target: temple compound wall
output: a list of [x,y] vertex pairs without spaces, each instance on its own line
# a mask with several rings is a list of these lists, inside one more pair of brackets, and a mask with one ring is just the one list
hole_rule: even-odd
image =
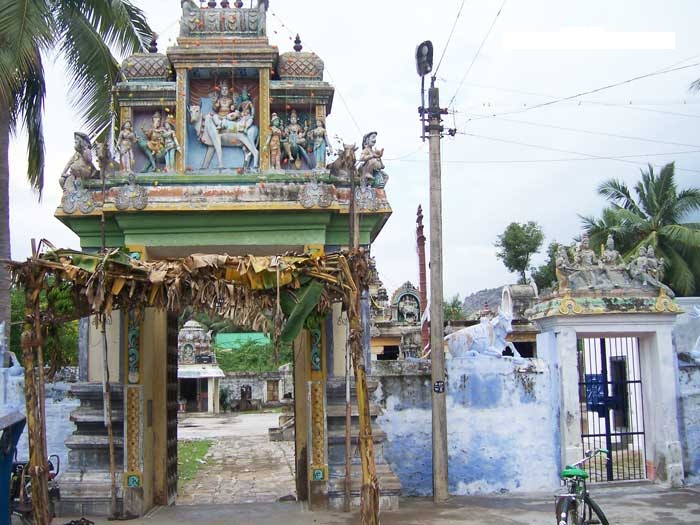
[[[527,492],[549,490],[557,486],[558,438],[558,404],[549,367],[542,360],[531,360],[524,366],[517,365],[510,359],[474,359],[456,358],[447,360],[447,418],[449,491],[456,495],[508,492]],[[424,360],[409,360],[400,362],[374,362],[373,374],[382,384],[375,396],[385,411],[377,420],[379,426],[387,435],[384,454],[401,481],[403,496],[424,496],[432,494],[432,465],[430,363]]]
[[690,298],[679,298],[678,302],[685,312],[678,317],[673,329],[673,342],[678,360],[678,405],[680,420],[680,431],[683,454],[683,463],[687,484],[697,485],[700,481],[700,298],[696,297]]

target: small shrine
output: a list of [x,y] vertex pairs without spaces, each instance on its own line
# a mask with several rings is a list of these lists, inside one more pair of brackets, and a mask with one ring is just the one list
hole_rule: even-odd
[[409,282],[405,283],[393,293],[391,299],[379,278],[376,266],[372,265],[372,281],[370,285],[371,308],[372,316],[371,336],[372,358],[379,360],[394,360],[409,357],[420,357],[420,342],[421,320],[420,295],[418,290]]
[[186,322],[178,334],[178,397],[179,411],[184,411],[219,413],[219,401],[220,381],[225,375],[216,363],[216,356],[212,349],[212,342],[210,333],[206,331],[202,325],[196,321],[192,320]]

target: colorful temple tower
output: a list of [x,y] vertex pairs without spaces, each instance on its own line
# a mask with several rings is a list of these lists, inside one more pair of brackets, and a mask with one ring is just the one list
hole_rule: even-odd
[[[84,251],[126,246],[133,255],[149,260],[186,256],[193,253],[226,253],[232,255],[268,255],[289,252],[330,251],[349,246],[349,204],[353,196],[360,216],[360,244],[369,248],[391,213],[384,188],[387,179],[375,131],[365,134],[361,143],[333,147],[325,125],[333,107],[334,88],[323,79],[324,63],[316,54],[304,51],[298,36],[292,51],[281,53],[267,38],[268,1],[259,0],[246,9],[241,2],[209,2],[206,8],[190,0],[183,0],[179,39],[165,54],[159,54],[154,40],[148,52],[132,55],[122,63],[120,80],[113,89],[116,118],[111,144],[94,144],[87,135],[75,132],[75,152],[61,175],[63,198],[54,215],[78,235]],[[176,494],[177,326],[174,319],[155,309],[138,320],[129,312],[115,313],[108,330],[109,372],[114,397],[119,496],[129,514],[142,515],[152,506],[173,503]],[[295,344],[295,352],[301,352],[307,363],[295,370],[297,491],[299,498],[321,505],[329,499],[329,449],[326,425],[326,387],[335,371],[343,370],[345,344],[335,334],[338,319],[330,319],[314,333],[305,333]],[[81,385],[74,390],[82,403],[72,416],[78,429],[67,442],[72,460],[61,482],[65,510],[106,512],[109,499],[109,456],[104,428],[100,425],[102,368],[99,347],[100,336],[85,319],[81,326]],[[348,167],[357,164],[359,180],[352,196]],[[369,316],[369,301],[365,299],[365,314]]]

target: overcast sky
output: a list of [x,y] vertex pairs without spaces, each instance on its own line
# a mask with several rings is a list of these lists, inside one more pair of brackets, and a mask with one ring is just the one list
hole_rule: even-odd
[[[675,160],[680,186],[700,186],[700,95],[688,92],[689,83],[700,77],[700,65],[635,81],[568,101],[530,109],[534,105],[602,87],[670,67],[680,67],[700,62],[700,3],[695,0],[587,0],[466,0],[437,76],[442,106],[454,111],[444,119],[446,127],[456,127],[459,133],[442,141],[444,280],[446,297],[516,281],[495,256],[494,241],[510,222],[537,221],[544,229],[546,240],[568,242],[581,231],[578,214],[598,214],[605,203],[594,191],[601,181],[615,176],[633,185],[646,161],[659,165]],[[384,147],[386,170],[390,177],[386,190],[394,212],[373,247],[381,276],[390,292],[408,279],[416,283],[415,214],[418,204],[423,204],[428,232],[428,183],[427,144],[421,143],[417,108],[420,103],[420,84],[414,65],[415,45],[426,39],[433,40],[437,63],[463,0],[418,1],[414,0],[353,1],[271,0],[268,21],[269,40],[283,52],[292,50],[292,34],[300,33],[304,48],[318,53],[326,63],[326,78],[337,90],[328,124],[328,133],[359,144],[364,132],[378,130],[378,147]],[[52,216],[61,199],[58,178],[72,152],[72,132],[81,128],[70,106],[62,63],[46,60],[49,80],[45,114],[47,157],[45,192],[40,204],[26,182],[26,143],[20,135],[10,148],[12,258],[22,259],[30,253],[30,238],[46,238],[60,246],[79,248],[77,237]],[[637,50],[517,50],[503,44],[506,32],[557,32],[564,28],[582,31],[584,41],[595,27],[610,32],[675,32],[675,49]],[[174,43],[180,11],[180,0],[136,0],[160,36],[160,50]],[[468,74],[464,77],[493,21],[493,27]],[[643,43],[654,43],[651,36],[637,38]],[[617,161],[592,157],[626,157]]]

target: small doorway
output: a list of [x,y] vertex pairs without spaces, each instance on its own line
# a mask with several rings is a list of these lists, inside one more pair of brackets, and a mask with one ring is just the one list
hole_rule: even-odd
[[607,449],[610,453],[606,459],[603,454],[588,466],[592,481],[614,481],[646,479],[645,445],[644,422],[639,342],[636,337],[596,337],[578,339],[579,387],[579,398],[581,405],[581,437],[584,450],[599,448]]

